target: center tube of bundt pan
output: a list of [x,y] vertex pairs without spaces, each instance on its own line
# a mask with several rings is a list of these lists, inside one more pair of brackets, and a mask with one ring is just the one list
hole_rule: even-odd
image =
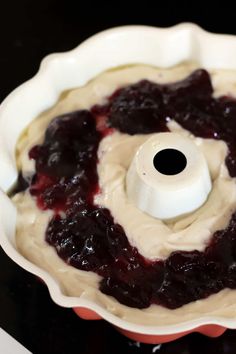
[[205,202],[211,190],[212,185],[207,162],[203,154],[191,138],[175,133],[167,132],[169,133],[157,133],[140,146],[132,161],[126,176],[126,188],[128,197],[139,209],[153,217],[164,220],[173,219],[192,212],[202,206]]

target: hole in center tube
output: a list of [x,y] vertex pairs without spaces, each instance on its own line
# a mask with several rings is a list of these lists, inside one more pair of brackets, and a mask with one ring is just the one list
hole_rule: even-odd
[[178,174],[184,170],[187,164],[187,160],[184,154],[178,150],[174,149],[165,149],[160,151],[154,156],[153,163],[154,166],[157,171],[165,175],[174,175]]

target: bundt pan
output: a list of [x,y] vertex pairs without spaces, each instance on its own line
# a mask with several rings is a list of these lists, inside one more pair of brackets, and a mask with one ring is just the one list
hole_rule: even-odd
[[62,293],[59,285],[55,279],[45,271],[27,260],[18,252],[15,242],[15,229],[17,212],[11,201],[6,194],[17,178],[17,172],[15,160],[15,148],[17,140],[24,129],[35,117],[55,103],[63,91],[86,84],[89,80],[105,70],[127,64],[146,64],[161,67],[170,67],[185,61],[193,61],[198,63],[200,67],[211,68],[232,69],[236,70],[236,37],[227,35],[219,35],[208,33],[195,25],[187,23],[164,29],[144,26],[126,26],[107,30],[90,38],[71,51],[64,53],[49,55],[43,60],[38,73],[31,79],[13,91],[2,103],[0,109],[0,238],[1,246],[10,258],[20,266],[42,279],[48,287],[51,297],[58,305],[69,308],[73,308],[77,315],[84,319],[91,320],[105,319],[113,325],[121,332],[130,338],[144,343],[161,343],[173,340],[192,332],[199,332],[211,337],[216,337],[220,335],[228,328],[236,328],[236,319],[201,316],[196,320],[180,323],[176,325],[151,326],[131,323],[112,314],[94,302],[83,298],[66,296]]

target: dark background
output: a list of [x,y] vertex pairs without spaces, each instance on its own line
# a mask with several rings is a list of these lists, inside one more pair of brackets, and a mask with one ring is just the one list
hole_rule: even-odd
[[[4,98],[11,90],[34,75],[38,69],[41,59],[47,54],[71,49],[93,34],[104,29],[115,26],[131,24],[141,24],[165,27],[182,22],[194,22],[211,32],[236,34],[236,19],[234,10],[229,1],[213,1],[214,6],[206,1],[202,6],[199,2],[183,1],[156,1],[155,3],[144,1],[134,3],[129,1],[124,2],[117,0],[112,2],[98,1],[71,1],[55,0],[41,1],[25,0],[9,1],[0,2],[0,101]],[[60,308],[51,301],[46,287],[31,275],[27,273],[14,264],[4,253],[0,250],[0,327],[2,327],[34,353],[53,354],[70,354],[74,353],[83,354],[143,354],[147,353],[172,354],[196,354],[200,352],[204,354],[236,354],[236,335],[234,331],[228,331],[221,338],[212,340],[197,334],[188,336],[183,339],[159,347],[135,343],[118,334],[111,326],[102,321],[89,322],[80,320],[71,310]],[[0,344],[0,353],[4,354],[4,350]]]
[[236,34],[236,18],[234,8],[232,8],[233,1],[204,1],[202,5],[201,1],[177,1],[159,0],[153,1],[143,0],[134,2],[127,0],[100,1],[82,0],[43,0],[39,1],[29,0],[0,0],[0,40],[1,45],[0,64],[0,76],[1,80],[0,91],[0,100],[20,83],[34,75],[42,58],[48,53],[69,50],[76,46],[82,41],[98,31],[114,26],[133,24],[141,24],[165,27],[182,22],[194,22],[200,25],[208,31]]

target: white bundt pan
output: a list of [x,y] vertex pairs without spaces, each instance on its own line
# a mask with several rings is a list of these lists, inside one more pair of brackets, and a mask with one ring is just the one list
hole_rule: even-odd
[[195,25],[187,23],[164,29],[142,26],[126,26],[107,30],[96,35],[87,40],[70,52],[49,55],[43,60],[38,73],[31,79],[14,90],[3,102],[0,107],[0,242],[3,249],[11,259],[26,270],[41,278],[46,284],[53,300],[59,305],[64,307],[73,308],[80,317],[88,319],[98,319],[103,318],[115,326],[123,333],[133,339],[148,343],[158,343],[170,341],[191,332],[198,332],[214,337],[221,335],[228,328],[236,328],[236,319],[209,317],[200,317],[196,320],[181,323],[177,325],[159,326],[147,326],[130,323],[115,316],[97,304],[88,300],[75,297],[70,297],[63,295],[57,282],[50,274],[27,260],[16,249],[15,240],[16,210],[6,193],[16,180],[17,174],[15,159],[15,148],[17,140],[24,129],[33,119],[56,102],[61,92],[65,90],[84,85],[91,79],[105,70],[126,64],[136,63],[154,65],[160,67],[170,67],[184,61],[192,60],[198,62],[200,66],[207,68],[236,69],[236,36],[219,35],[208,33]]

